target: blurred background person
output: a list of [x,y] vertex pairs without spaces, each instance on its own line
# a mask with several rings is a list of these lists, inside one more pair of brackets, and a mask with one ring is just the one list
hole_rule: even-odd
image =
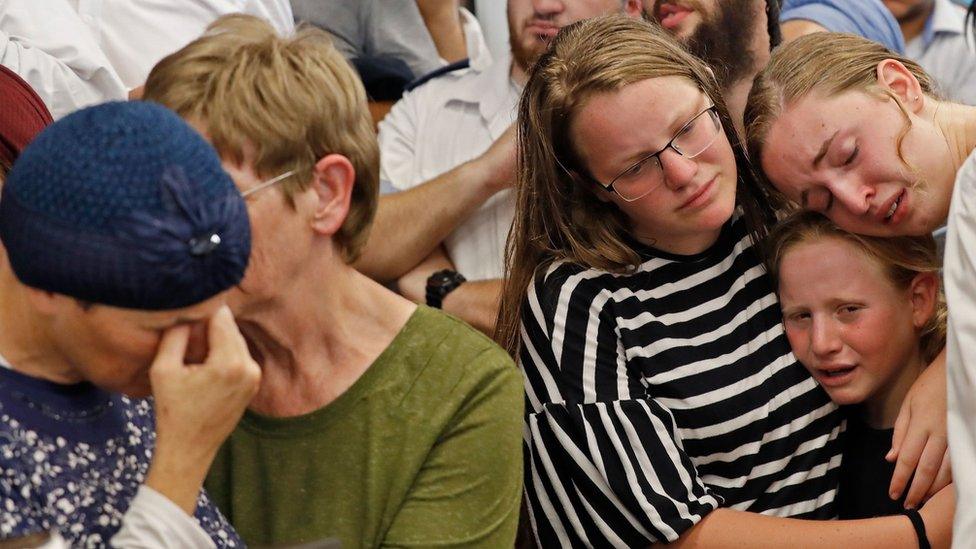
[[784,41],[789,41],[803,35],[815,32],[837,32],[855,34],[880,43],[892,51],[898,53],[904,53],[905,46],[901,31],[896,20],[886,6],[879,0],[860,0],[853,2],[846,0],[784,0],[780,16],[780,23]]

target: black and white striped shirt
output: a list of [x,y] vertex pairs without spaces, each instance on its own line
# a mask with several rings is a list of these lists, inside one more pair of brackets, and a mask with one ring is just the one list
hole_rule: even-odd
[[741,218],[727,224],[716,244],[696,256],[674,256],[635,244],[644,261],[636,272],[620,276],[563,262],[538,273],[523,305],[521,366],[526,379],[526,493],[533,528],[542,547],[635,547],[675,539],[717,506],[778,516],[833,519],[841,449],[838,439],[843,424],[836,407],[792,355],[782,327],[779,304]]

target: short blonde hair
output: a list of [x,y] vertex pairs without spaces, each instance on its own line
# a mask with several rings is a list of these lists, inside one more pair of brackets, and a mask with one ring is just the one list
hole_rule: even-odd
[[[877,67],[882,61],[893,59],[905,66],[917,78],[924,94],[938,98],[934,82],[921,66],[906,57],[890,51],[883,45],[856,35],[836,33],[815,33],[800,37],[775,49],[768,64],[755,79],[749,96],[744,116],[747,147],[750,159],[757,165],[761,165],[763,148],[771,128],[786,106],[791,105],[814,90],[829,97],[851,90],[855,90],[891,98],[902,111],[906,124],[897,142],[898,157],[905,163],[901,150],[902,140],[912,126],[905,107],[890,91],[882,90],[877,84]],[[766,194],[774,201],[774,206],[780,209],[789,206],[786,198],[767,181],[763,180]]]
[[209,26],[203,36],[159,62],[150,73],[145,85],[144,99],[159,102],[185,118],[203,122],[213,144],[221,156],[242,164],[246,147],[254,151],[254,169],[261,177],[272,177],[293,169],[297,174],[282,181],[282,190],[291,206],[295,194],[308,189],[316,161],[329,154],[339,154],[348,158],[357,172],[348,216],[335,237],[344,260],[350,263],[357,258],[365,242],[378,201],[379,153],[363,87],[351,65],[338,53],[325,31],[301,27],[293,37],[279,37],[269,23],[252,16],[236,14],[222,17]]
[[[877,237],[860,235],[843,230],[822,214],[808,211],[797,211],[788,216],[772,230],[765,244],[767,266],[778,292],[781,265],[784,257],[791,250],[801,244],[814,242],[832,237],[850,243],[880,266],[891,284],[900,289],[908,289],[918,273],[934,273],[937,279],[941,266],[935,239],[930,235],[917,236]],[[929,363],[941,352],[946,342],[947,309],[943,293],[939,288],[935,310],[919,334],[919,346],[924,360]]]

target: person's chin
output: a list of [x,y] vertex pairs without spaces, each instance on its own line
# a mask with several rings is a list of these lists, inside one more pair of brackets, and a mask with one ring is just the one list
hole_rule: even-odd
[[719,228],[729,221],[734,213],[735,209],[735,194],[733,186],[731,192],[725,187],[721,187],[713,202],[700,212],[702,222],[707,224],[712,229]]
[[828,395],[835,404],[842,406],[846,406],[855,405],[863,403],[866,398],[866,392],[855,384],[850,383],[839,387],[835,387],[831,388],[825,387]]

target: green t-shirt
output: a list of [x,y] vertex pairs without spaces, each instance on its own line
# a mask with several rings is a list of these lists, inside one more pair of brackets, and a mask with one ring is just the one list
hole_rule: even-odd
[[248,544],[297,543],[332,537],[341,539],[343,547],[513,547],[522,489],[522,453],[521,442],[524,396],[520,373],[504,350],[460,321],[421,305],[389,346],[352,387],[327,406],[303,416],[276,419],[248,412],[217,455],[206,484],[210,495]]

